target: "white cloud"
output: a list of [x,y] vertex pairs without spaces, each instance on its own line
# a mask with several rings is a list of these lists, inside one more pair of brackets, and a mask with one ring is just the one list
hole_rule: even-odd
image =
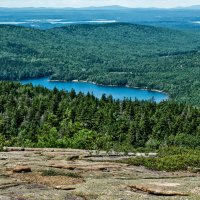
[[123,6],[132,7],[162,7],[166,8],[171,7],[175,7],[188,6],[200,4],[199,0],[0,0],[0,7],[77,7],[98,6],[119,5]]

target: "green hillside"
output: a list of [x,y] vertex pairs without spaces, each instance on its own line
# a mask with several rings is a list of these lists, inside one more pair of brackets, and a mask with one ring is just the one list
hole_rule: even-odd
[[185,101],[194,105],[200,105],[200,83],[199,79],[200,71],[200,36],[190,33],[167,29],[121,23],[116,24],[96,25],[75,25],[47,30],[39,30],[13,26],[0,25],[0,79],[5,80],[14,80],[34,77],[51,76],[51,79],[66,80],[71,80],[75,79],[92,81],[103,84],[129,85],[133,87],[138,87],[163,90],[169,93],[171,97],[179,101]]

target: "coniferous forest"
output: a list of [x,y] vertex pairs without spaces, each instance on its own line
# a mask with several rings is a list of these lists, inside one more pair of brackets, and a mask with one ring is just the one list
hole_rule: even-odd
[[133,101],[126,99],[123,101],[114,100],[110,97],[103,96],[100,100],[89,94],[84,96],[82,93],[76,94],[73,90],[68,93],[55,89],[51,91],[42,87],[34,87],[30,85],[23,86],[18,83],[8,82],[0,82],[0,121],[1,145],[14,146],[39,147],[56,147],[65,148],[69,147],[87,149],[103,149],[108,150],[113,149],[127,151],[132,149],[141,147],[151,149],[156,149],[160,147],[180,146],[190,148],[197,148],[200,144],[200,109],[188,105],[183,103],[177,103],[173,101],[168,101],[158,104],[149,101]]
[[[103,25],[74,25],[46,30],[35,29],[16,26],[0,25],[0,80],[0,138],[0,146],[49,147],[92,149],[99,150],[103,149],[107,151],[112,150],[125,152],[138,150],[159,150],[161,158],[154,160],[148,159],[130,160],[126,162],[137,165],[144,165],[149,168],[156,169],[173,170],[184,169],[188,166],[200,166],[198,158],[200,154],[200,80],[200,34],[190,32],[123,23],[116,23]],[[13,81],[31,78],[45,77],[46,76],[53,80],[61,80],[70,81],[75,79],[95,82],[100,84],[137,87],[142,88],[163,90],[169,94],[170,99],[157,104],[153,101],[132,101],[128,99],[120,101],[104,95],[99,99],[90,94],[85,95],[82,93],[76,94],[75,91],[68,92],[55,89],[51,91],[42,87],[34,87],[30,84],[25,86]]]
[[106,85],[113,85],[137,87],[143,88],[163,90],[168,93],[173,100],[199,106],[200,104],[200,84],[199,80],[200,70],[200,66],[199,62],[200,58],[200,34],[197,32],[189,32],[148,26],[123,23],[113,23],[115,24],[93,25],[73,25],[45,30],[41,30],[15,26],[5,25],[0,25],[0,73],[0,80],[17,80],[29,78],[49,76],[53,80],[63,80],[70,81],[75,79],[95,82]]

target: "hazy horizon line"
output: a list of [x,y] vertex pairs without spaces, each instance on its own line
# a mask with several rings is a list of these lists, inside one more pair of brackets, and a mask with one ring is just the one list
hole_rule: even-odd
[[198,5],[185,6],[167,7],[153,6],[155,7],[136,7],[116,5],[112,5],[98,6],[91,6],[75,7],[70,6],[68,7],[57,7],[49,6],[51,7],[41,6],[31,6],[15,7],[9,7],[3,6],[1,7],[0,5],[0,8],[11,9],[26,9],[31,8],[38,9],[36,8],[53,9],[79,9],[96,8],[105,8],[103,7],[107,8],[111,7],[115,8],[119,7],[117,8],[132,9],[180,9],[196,7],[200,7],[200,5],[196,4]]

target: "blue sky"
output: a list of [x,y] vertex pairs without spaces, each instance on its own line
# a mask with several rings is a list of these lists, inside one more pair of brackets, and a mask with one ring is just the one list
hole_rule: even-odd
[[0,7],[79,7],[96,6],[100,6],[119,5],[129,7],[160,7],[164,8],[177,7],[182,7],[194,5],[200,5],[200,0],[0,0]]

